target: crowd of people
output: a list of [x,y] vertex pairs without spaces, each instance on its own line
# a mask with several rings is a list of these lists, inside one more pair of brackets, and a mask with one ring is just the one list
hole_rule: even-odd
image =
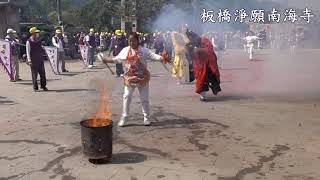
[[[60,68],[60,72],[68,72],[65,63],[65,56],[67,51],[71,48],[70,44],[73,44],[74,50],[76,53],[80,54],[80,45],[88,47],[88,59],[87,68],[93,68],[95,59],[95,54],[98,52],[108,52],[108,55],[117,56],[124,47],[128,46],[129,34],[119,29],[112,32],[98,32],[91,28],[88,33],[83,32],[77,33],[75,35],[67,37],[61,29],[56,29],[55,34],[51,39],[51,45],[56,47],[58,50],[58,67]],[[173,31],[166,32],[161,32],[147,33],[137,32],[139,40],[139,45],[150,49],[154,49],[156,54],[160,54],[164,51],[166,51],[169,57],[168,59],[173,66],[172,70],[173,76],[177,78],[179,83],[186,83],[193,79],[193,75],[186,75],[185,71],[192,70],[192,63],[186,54],[186,49],[182,48],[187,41],[186,35]],[[224,50],[234,48],[241,48],[242,45],[245,52],[249,54],[249,59],[253,60],[253,53],[255,48],[261,49],[267,47],[276,48],[280,48],[281,45],[274,43],[273,35],[264,30],[255,33],[250,31],[243,34],[239,31],[235,32],[216,32],[212,31],[202,34],[201,37],[205,37],[209,39],[215,51],[218,61],[219,68],[221,66]],[[18,37],[17,32],[12,29],[8,29],[7,33],[6,40],[12,42],[13,61],[14,79],[11,81],[17,81],[21,80],[19,76],[19,59],[27,60],[28,51],[26,47],[30,38],[24,34]],[[288,37],[287,42],[292,53],[304,38],[304,32],[302,29],[298,29]],[[118,77],[123,76],[124,72],[123,65],[122,63],[116,63],[115,75]],[[185,57],[189,59],[188,63],[178,60],[186,58]],[[30,35],[32,38],[32,34],[30,30]],[[39,36],[39,42],[41,39]]]
[[[174,51],[173,70],[173,76],[178,78],[180,83],[182,79],[186,82],[191,82],[196,80],[196,85],[195,92],[200,95],[200,100],[205,101],[207,98],[206,93],[211,89],[214,95],[216,95],[221,91],[220,84],[220,74],[217,63],[217,58],[215,54],[213,46],[210,40],[205,37],[201,37],[195,33],[187,29],[186,32],[169,32],[164,36],[158,33],[154,43],[155,52],[146,47],[143,43],[140,42],[140,36],[136,33],[130,33],[128,37],[128,45],[122,49],[118,54],[113,57],[101,54],[98,56],[105,64],[114,63],[118,64],[123,63],[125,68],[125,72],[123,75],[124,83],[123,106],[122,116],[118,124],[118,126],[122,127],[126,125],[128,119],[131,102],[134,90],[138,88],[144,117],[144,124],[148,127],[151,123],[150,119],[149,96],[149,89],[150,73],[147,64],[148,60],[152,60],[159,61],[163,63],[169,62],[171,57],[166,49],[168,48],[165,41],[168,38],[172,39],[171,43],[171,47]],[[164,42],[161,45],[158,41]]]
[[[97,58],[108,65],[108,63],[116,63],[115,72],[116,77],[123,77],[125,85],[123,99],[123,112],[121,120],[119,122],[119,126],[124,126],[127,120],[129,114],[130,104],[134,90],[137,88],[139,91],[144,117],[144,121],[145,125],[150,125],[149,94],[149,87],[150,73],[147,64],[147,60],[155,60],[165,63],[169,63],[171,66],[172,77],[177,79],[178,84],[187,84],[195,81],[195,92],[199,94],[201,102],[207,100],[207,93],[210,89],[215,96],[221,91],[220,84],[220,76],[219,67],[221,67],[221,62],[223,50],[243,45],[245,52],[249,53],[249,60],[253,59],[254,48],[265,48],[269,42],[272,47],[272,41],[268,40],[266,31],[260,31],[259,33],[247,32],[243,35],[239,33],[222,32],[209,32],[199,35],[188,29],[164,32],[156,32],[151,34],[138,32],[132,33],[127,33],[119,29],[112,32],[97,32],[92,27],[87,34],[83,32],[74,35],[75,41],[70,41],[61,29],[56,29],[54,35],[51,39],[51,46],[56,47],[58,52],[57,61],[60,72],[68,72],[65,61],[65,56],[67,44],[74,43],[75,51],[80,54],[81,47],[86,47],[88,51],[86,68],[94,68],[94,63]],[[25,58],[28,64],[31,68],[33,87],[34,91],[38,91],[37,75],[40,74],[40,88],[47,92],[46,81],[46,76],[44,63],[45,55],[40,35],[40,30],[33,26],[29,31],[30,35],[27,39],[18,37],[17,32],[9,28],[5,39],[10,42],[13,54],[14,81],[20,81],[19,70],[19,53],[21,55],[21,46],[25,48]],[[303,31],[298,31],[295,36],[287,42],[293,46],[297,46],[297,41],[301,40],[304,36]]]

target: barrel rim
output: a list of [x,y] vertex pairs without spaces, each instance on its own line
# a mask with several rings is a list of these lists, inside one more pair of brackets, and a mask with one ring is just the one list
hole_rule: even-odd
[[110,122],[111,123],[106,126],[94,127],[86,126],[86,122],[92,121],[94,119],[86,119],[81,121],[80,120],[80,125],[81,127],[90,128],[96,128],[94,129],[99,128],[106,128],[111,126],[112,128],[113,125],[113,121],[111,120],[109,120]]

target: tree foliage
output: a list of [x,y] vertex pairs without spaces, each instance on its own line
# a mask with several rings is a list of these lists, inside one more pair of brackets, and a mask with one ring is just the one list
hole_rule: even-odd
[[[61,0],[62,8],[62,19],[65,24],[71,24],[75,26],[89,27],[87,26],[95,27],[102,30],[119,28],[121,17],[132,17],[136,16],[138,20],[138,31],[145,31],[149,29],[154,21],[160,13],[161,9],[165,7],[166,4],[174,4],[174,6],[188,12],[198,9],[214,7],[215,8],[226,8],[230,9],[235,8],[245,8],[249,10],[256,7],[260,6],[260,8],[269,6],[273,3],[265,4],[258,0],[254,0],[249,3],[245,0],[214,0],[216,1],[208,0],[152,0],[126,0],[125,3],[126,8],[121,7],[120,0]],[[30,22],[49,22],[53,24],[57,24],[56,0],[29,0],[30,6],[26,7],[26,20]]]
[[97,27],[99,29],[111,28],[111,17],[116,16],[119,14],[120,8],[120,4],[112,3],[111,1],[103,0],[89,0],[83,8],[81,8],[79,17],[82,25],[87,26]]

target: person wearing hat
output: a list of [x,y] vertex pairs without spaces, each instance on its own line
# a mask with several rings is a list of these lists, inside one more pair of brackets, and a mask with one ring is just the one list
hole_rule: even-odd
[[26,43],[27,58],[27,62],[30,66],[31,68],[33,87],[34,91],[38,91],[38,86],[37,79],[38,73],[40,76],[40,83],[41,89],[45,90],[43,91],[48,91],[47,87],[46,86],[46,76],[44,64],[44,56],[45,52],[42,46],[42,43],[40,37],[40,31],[36,27],[32,27],[29,31],[31,35],[29,39],[28,39]]
[[93,32],[95,32],[93,28],[91,28],[89,33],[86,37],[85,35],[85,39],[84,41],[85,45],[89,47],[88,50],[88,68],[92,68],[93,66],[94,56],[97,43],[96,40],[95,33]]
[[55,34],[56,35],[52,37],[52,42],[53,46],[55,46],[58,50],[58,56],[57,63],[59,70],[61,66],[61,71],[64,72],[68,72],[65,67],[65,62],[64,58],[65,54],[64,47],[65,49],[66,40],[60,29],[56,29]]
[[[116,37],[112,40],[111,45],[111,51],[113,52],[113,56],[117,56],[121,51],[125,46],[126,48],[126,39],[124,35],[122,30],[116,30],[115,33]],[[123,68],[122,63],[116,63],[116,76],[119,77],[120,77],[124,72]]]
[[13,65],[14,79],[10,81],[14,82],[17,81],[21,81],[21,79],[19,77],[19,56],[18,58],[19,52],[19,48],[17,44],[19,41],[17,37],[16,31],[12,29],[8,29],[7,32],[7,37],[6,35],[5,40],[10,42],[12,55],[13,63]]

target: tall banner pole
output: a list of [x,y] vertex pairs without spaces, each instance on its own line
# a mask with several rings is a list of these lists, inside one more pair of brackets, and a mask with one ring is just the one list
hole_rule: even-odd
[[14,80],[13,73],[13,60],[11,46],[10,42],[4,40],[0,40],[0,63],[4,68],[4,69],[9,77],[10,80]]

